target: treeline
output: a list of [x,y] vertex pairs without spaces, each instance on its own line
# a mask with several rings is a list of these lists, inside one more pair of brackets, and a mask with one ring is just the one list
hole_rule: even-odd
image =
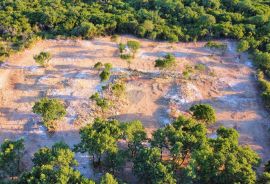
[[[21,161],[24,151],[24,147],[23,140],[13,141],[7,140],[1,145],[0,156],[0,174],[3,183],[35,184],[38,183],[66,183],[70,184],[83,183],[95,183],[110,184],[125,183],[125,178],[122,177],[127,165],[132,166],[132,172],[136,176],[138,183],[147,183],[151,184],[162,183],[172,184],[176,183],[191,184],[221,184],[236,183],[255,184],[253,183],[265,184],[270,182],[269,164],[266,165],[264,174],[257,178],[254,168],[259,164],[260,160],[258,155],[248,147],[239,145],[237,131],[231,128],[220,127],[217,131],[217,137],[211,139],[207,135],[206,125],[196,120],[184,117],[180,117],[170,124],[153,132],[151,139],[147,138],[145,130],[140,121],[133,121],[125,123],[121,123],[116,120],[109,120],[95,119],[93,123],[87,125],[80,130],[81,141],[71,149],[66,144],[62,142],[54,144],[51,148],[46,147],[42,148],[35,153],[32,160],[33,164],[32,170],[26,171],[21,165]],[[74,158],[75,152],[87,153],[90,157],[94,168],[103,173],[108,173],[96,181],[83,177],[76,168],[78,164]]]
[[251,49],[258,49],[262,51],[267,51],[267,45],[269,42],[270,22],[269,24],[270,7],[268,3],[258,0],[176,0],[147,0],[56,0],[37,0],[33,1],[25,0],[2,0],[0,3],[0,32],[2,39],[10,41],[18,46],[24,42],[31,41],[34,35],[39,35],[43,37],[48,37],[57,35],[72,36],[80,36],[84,38],[91,38],[102,35],[109,35],[117,33],[127,33],[155,40],[159,39],[173,41],[195,41],[199,39],[222,38],[233,38],[247,40]]
[[174,42],[179,41],[188,41],[207,40],[215,38],[231,38],[241,40],[238,50],[251,52],[257,65],[265,74],[269,76],[270,66],[270,23],[269,19],[270,15],[270,6],[267,1],[257,0],[152,0],[55,0],[37,0],[33,1],[25,0],[2,0],[0,3],[0,39],[3,41],[0,45],[0,60],[9,55],[12,51],[30,47],[32,43],[39,38],[53,38],[57,36],[70,37],[81,37],[85,39],[90,39],[98,36],[120,34],[132,34],[137,36],[154,40],[166,40]]

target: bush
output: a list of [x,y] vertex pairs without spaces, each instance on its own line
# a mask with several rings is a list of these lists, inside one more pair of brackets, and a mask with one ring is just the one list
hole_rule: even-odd
[[175,56],[172,54],[168,54],[163,58],[165,59],[157,59],[155,62],[155,67],[164,68],[169,68],[175,65],[176,61]]
[[51,58],[51,54],[47,52],[42,52],[38,55],[35,55],[34,58],[35,62],[42,66],[42,67],[46,67],[47,66],[49,61]]
[[94,66],[94,68],[100,70],[103,66],[104,65],[100,62],[97,62]]
[[100,74],[101,75],[99,75],[102,82],[106,81],[110,79],[111,74],[109,70],[104,69]]
[[205,71],[206,70],[206,66],[204,64],[200,63],[195,65],[195,69],[201,71]]
[[44,125],[50,130],[53,130],[55,127],[54,121],[58,120],[64,117],[66,114],[67,112],[62,102],[57,99],[42,98],[37,102],[34,105],[32,109],[34,113],[41,115],[43,120]]
[[119,51],[121,54],[125,51],[126,45],[122,43],[119,43],[118,47],[119,49]]
[[120,57],[121,59],[128,60],[132,58],[133,57],[129,54],[121,54]]
[[225,49],[227,49],[227,45],[223,43],[219,43],[211,41],[210,41],[206,43],[205,46],[206,47],[213,49],[227,50]]
[[121,81],[118,81],[112,85],[112,90],[113,94],[117,96],[118,97],[122,96],[125,92],[126,88],[125,83]]
[[136,41],[128,41],[127,44],[128,48],[130,49],[133,54],[133,58],[134,56],[140,47],[140,43]]
[[103,98],[100,97],[98,93],[94,93],[90,98],[90,99],[95,101],[97,106],[99,106],[102,110],[106,110],[105,109],[109,108],[110,104],[110,103],[107,99]]
[[104,67],[105,65],[105,70],[111,70],[112,68],[112,64],[110,63],[105,63]]
[[119,35],[112,35],[111,37],[111,41],[116,42],[120,41],[119,40]]
[[213,107],[207,104],[198,104],[193,106],[190,108],[190,112],[191,111],[194,118],[198,120],[202,121],[207,124],[210,124],[215,123],[216,119],[215,110],[212,108]]

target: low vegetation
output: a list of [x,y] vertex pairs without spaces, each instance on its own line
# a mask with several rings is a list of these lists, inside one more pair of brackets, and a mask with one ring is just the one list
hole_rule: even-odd
[[206,43],[205,46],[206,47],[213,49],[218,49],[224,51],[227,49],[227,45],[225,43],[221,43],[212,41],[210,41]]
[[98,69],[98,70],[102,69],[103,65],[101,62],[97,62],[96,64],[95,62],[94,69]]
[[116,82],[112,84],[111,88],[113,93],[116,97],[120,97],[124,95],[126,90],[126,86],[124,82],[120,80],[116,81]]
[[155,67],[162,68],[160,69],[170,68],[174,66],[175,66],[176,62],[175,56],[174,55],[169,53],[170,54],[168,54],[162,59],[157,59],[155,62]]
[[105,65],[104,63],[104,70],[99,74],[101,75],[99,75],[102,82],[106,81],[110,79],[111,74],[110,69],[111,71],[112,65],[110,63],[106,63]]
[[118,45],[120,56],[120,58],[127,60],[135,57],[135,55],[140,47],[140,43],[137,41],[129,40],[131,41],[127,41],[127,44],[121,43]]
[[48,65],[49,61],[51,58],[51,54],[48,52],[42,52],[39,54],[34,56],[34,58],[35,62],[43,67],[49,66]]
[[109,108],[110,106],[110,101],[107,99],[100,97],[101,96],[97,93],[93,93],[95,94],[91,95],[90,99],[95,101],[97,106],[101,108],[102,110],[103,111]]

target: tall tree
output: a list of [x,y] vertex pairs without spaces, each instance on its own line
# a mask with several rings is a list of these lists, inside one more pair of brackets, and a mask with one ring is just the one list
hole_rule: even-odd
[[20,178],[19,184],[28,184],[47,183],[72,184],[76,183],[87,184],[94,184],[94,182],[82,176],[79,171],[74,170],[73,167],[77,165],[77,161],[74,158],[74,154],[65,143],[60,142],[53,145],[51,149],[46,147],[45,148],[41,148],[38,152],[34,154],[33,163],[34,161],[34,167],[29,172],[25,172]]
[[22,139],[16,140],[18,141],[13,141],[6,139],[1,146],[0,155],[0,178],[4,178],[9,177],[13,178],[17,176],[21,173],[21,167],[20,169],[21,160],[23,155],[24,149],[24,143],[23,145],[24,140]]
[[[75,146],[75,150],[81,152],[86,152],[90,155],[91,155],[93,160],[93,164],[97,164],[99,167],[101,163],[101,159],[104,154],[110,152],[110,153],[114,153],[118,151],[117,142],[117,141],[120,137],[121,133],[121,131],[119,127],[119,122],[116,120],[110,120],[108,121],[100,119],[95,119],[93,123],[94,124],[89,124],[81,129],[80,131],[81,141],[78,145]],[[97,162],[96,160],[97,157]]]

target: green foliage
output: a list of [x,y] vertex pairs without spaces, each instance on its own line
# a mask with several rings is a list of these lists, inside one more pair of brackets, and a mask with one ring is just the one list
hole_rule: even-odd
[[106,63],[104,64],[105,70],[109,70],[108,71],[112,69],[112,64],[108,63]]
[[270,107],[270,82],[267,80],[266,80],[262,71],[258,71],[257,75],[260,87],[262,91],[261,95],[263,99],[263,102],[268,110]]
[[24,140],[22,139],[16,141],[12,141],[7,139],[1,144],[0,157],[0,180],[6,177],[14,177],[18,176],[21,172],[22,170],[20,166],[21,165],[21,161],[24,151],[24,143],[23,145]]
[[126,86],[124,82],[122,81],[115,81],[117,82],[113,83],[111,89],[112,87],[112,91],[113,93],[116,97],[120,97],[124,95],[126,90]]
[[103,110],[105,110],[109,108],[110,107],[110,103],[109,100],[108,100],[104,98],[100,97],[98,93],[94,93],[90,98],[90,99],[95,101],[97,106],[98,106]]
[[187,175],[192,176],[191,181],[199,183],[218,183],[222,184],[233,183],[247,183],[254,184],[256,180],[256,174],[253,168],[258,165],[259,161],[259,156],[253,151],[247,147],[243,147],[238,145],[238,138],[239,136],[236,130],[220,127],[217,131],[217,139],[210,139],[208,143],[204,148],[196,150],[192,153],[190,162],[187,168],[189,174]]
[[134,56],[140,47],[140,43],[136,41],[128,41],[127,44],[128,48],[130,49],[133,54],[133,58]]
[[249,45],[248,41],[244,40],[243,40],[239,42],[237,49],[238,52],[243,52],[248,50],[250,46]]
[[142,149],[141,149],[134,161],[133,172],[134,170],[135,175],[139,177],[140,180],[145,182],[146,183],[156,183],[161,184],[163,183],[174,184],[176,183],[176,179],[174,178],[173,173],[169,167],[162,163],[160,155],[160,150],[157,148],[144,148]]
[[26,184],[47,183],[61,183],[72,184],[76,183],[89,184],[94,184],[94,182],[82,176],[79,171],[74,170],[73,167],[77,165],[77,161],[74,158],[74,154],[65,143],[60,142],[53,145],[51,149],[47,147],[42,148],[34,154],[33,163],[34,161],[34,167],[29,172],[25,172],[20,178],[19,183]]
[[142,148],[142,143],[147,139],[145,130],[141,122],[139,121],[133,121],[129,122],[122,124],[123,135],[123,139],[127,141],[129,150],[131,157],[132,158],[134,158],[136,156],[139,149]]
[[[97,163],[98,166],[100,166],[102,156],[107,153],[116,153],[118,150],[117,144],[117,140],[120,138],[121,132],[120,128],[119,127],[119,122],[115,120],[111,120],[107,121],[100,119],[95,119],[93,123],[88,125],[84,127],[80,130],[81,142],[77,145],[75,146],[75,150],[81,152],[86,152],[93,157],[93,164]],[[95,160],[97,157],[97,161]]]
[[227,49],[227,45],[225,43],[221,43],[210,41],[206,43],[205,46],[206,47],[213,49],[218,49],[223,50],[223,51]]
[[157,59],[155,62],[155,67],[164,68],[170,68],[174,66],[176,62],[175,56],[172,54],[168,54],[162,59]]
[[34,58],[35,62],[42,66],[42,67],[46,67],[47,66],[49,61],[51,58],[51,54],[47,52],[42,52],[39,54],[34,56]]
[[211,106],[208,104],[195,104],[197,105],[193,105],[190,109],[190,111],[191,111],[194,118],[198,120],[202,121],[207,124],[212,124],[216,122],[216,118],[215,111],[212,106]]
[[111,74],[110,70],[112,69],[112,64],[108,63],[105,63],[104,66],[105,67],[104,70],[99,74],[101,75],[99,75],[102,82],[106,81],[110,79]]
[[133,57],[129,54],[122,54],[121,53],[120,58],[124,60],[128,60],[132,58]]
[[121,54],[125,51],[126,45],[122,43],[119,43],[118,47],[119,49],[119,51]]
[[117,180],[113,177],[114,176],[108,173],[107,173],[103,176],[102,177],[100,183],[101,184],[118,184]]
[[94,68],[100,70],[103,66],[104,65],[100,62],[96,62],[98,63],[95,63]]
[[206,65],[205,65],[201,63],[195,65],[195,69],[202,72],[206,70]]
[[34,113],[41,115],[44,125],[50,130],[54,130],[55,126],[54,121],[59,120],[65,116],[66,114],[66,110],[63,104],[57,99],[42,98],[37,102],[34,105],[32,109]]
[[98,34],[97,29],[93,23],[89,22],[84,22],[82,23],[81,24],[81,25],[76,27],[72,30],[72,34],[74,34],[76,36],[80,36],[87,39],[91,39]]

